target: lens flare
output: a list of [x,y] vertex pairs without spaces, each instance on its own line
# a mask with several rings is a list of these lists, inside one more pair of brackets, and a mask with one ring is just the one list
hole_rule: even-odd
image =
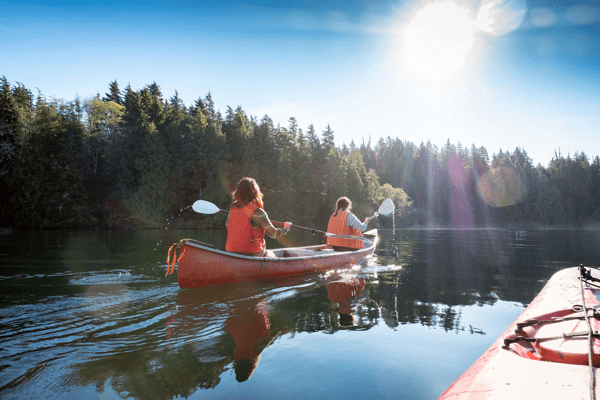
[[497,36],[504,35],[518,28],[523,21],[527,13],[527,5],[525,0],[483,0],[475,20],[476,26],[482,31]]
[[527,188],[525,182],[513,168],[509,167],[497,167],[489,170],[481,175],[478,180],[478,193],[482,200],[487,204],[494,207],[504,207],[513,205],[521,202],[527,193]]

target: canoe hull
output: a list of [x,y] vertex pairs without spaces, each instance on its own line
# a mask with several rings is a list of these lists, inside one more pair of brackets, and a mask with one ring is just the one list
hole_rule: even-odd
[[[558,272],[551,278],[543,289],[501,337],[497,339],[475,363],[468,369],[440,396],[438,400],[491,399],[526,399],[534,398],[557,399],[590,399],[590,379],[588,366],[574,364],[587,364],[587,356],[586,349],[587,337],[559,340],[558,348],[566,350],[572,346],[562,347],[567,340],[579,347],[574,352],[585,353],[586,356],[562,354],[563,358],[555,357],[540,358],[552,345],[542,348],[538,343],[530,346],[531,351],[515,342],[505,347],[504,339],[514,339],[518,337],[546,337],[547,333],[539,326],[530,326],[517,330],[517,324],[544,316],[550,319],[574,315],[573,306],[582,304],[582,296],[578,268],[570,268]],[[586,306],[596,308],[600,307],[597,298],[599,291],[594,289],[584,289]],[[579,326],[575,327],[576,321],[569,321],[564,327],[568,332],[574,329],[577,331],[586,330],[585,321],[579,321]],[[593,270],[591,275],[600,279],[600,272]],[[600,381],[600,375],[595,368],[596,381]],[[595,353],[599,344],[596,338],[594,342]],[[597,322],[593,321],[591,326],[594,330]],[[555,330],[561,325],[557,324]]]
[[177,274],[180,287],[186,289],[244,281],[277,278],[329,270],[336,268],[354,265],[363,261],[374,253],[377,240],[377,231],[370,231],[372,240],[365,242],[365,248],[357,251],[347,252],[336,252],[323,246],[313,246],[273,250],[278,258],[261,258],[239,255],[212,248],[206,245],[184,240],[181,244],[183,253],[178,262]]

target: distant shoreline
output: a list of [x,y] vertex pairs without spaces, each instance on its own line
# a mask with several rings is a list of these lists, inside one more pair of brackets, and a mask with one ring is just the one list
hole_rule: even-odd
[[[515,230],[538,231],[571,231],[575,230],[586,231],[600,231],[600,225],[572,226],[518,226],[460,227],[432,226],[416,226],[396,227],[395,229],[391,227],[377,227],[377,229],[384,231],[393,230],[416,231],[438,231],[442,230],[453,231],[511,231]],[[115,226],[113,227],[63,227],[31,228],[9,228],[11,227],[0,228],[0,236],[10,236],[13,232],[18,231],[26,232],[31,231],[133,231],[156,230],[163,230],[167,229],[176,230],[186,230],[193,231],[200,230],[217,231],[226,230],[222,228],[179,227],[175,226],[170,228],[164,227],[144,227],[122,226]]]

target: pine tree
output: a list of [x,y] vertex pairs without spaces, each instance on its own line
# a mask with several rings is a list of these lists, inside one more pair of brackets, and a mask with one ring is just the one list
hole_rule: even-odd
[[541,166],[535,170],[538,175],[539,187],[538,194],[534,202],[535,217],[536,221],[544,226],[550,226],[565,222],[566,214],[560,193],[557,187],[551,180],[547,172]]
[[14,98],[9,84],[4,75],[0,81],[1,85],[0,92],[0,177],[4,177],[9,171],[17,152],[16,145],[16,141],[19,122],[17,103]]
[[325,215],[329,216],[334,210],[337,199],[343,196],[348,196],[347,163],[338,150],[333,147],[329,146],[329,151],[326,157],[325,163],[326,173],[324,183],[325,194],[324,192]]
[[102,98],[102,101],[109,102],[114,102],[117,104],[122,105],[122,101],[121,94],[117,81],[117,79],[109,84],[109,92],[104,94],[106,95]]
[[113,148],[114,144],[119,134],[119,126],[126,108],[114,102],[105,102],[96,97],[95,99],[87,100],[83,107],[86,113],[87,127],[86,125],[87,136],[86,140],[87,144],[87,153],[91,160],[93,175],[98,174],[98,166],[102,157]]
[[295,118],[294,117],[290,117],[288,123],[289,121],[288,133],[291,137],[293,141],[296,141],[299,129],[298,124]]
[[335,139],[334,135],[334,131],[331,128],[329,124],[328,124],[326,128],[322,133],[322,143],[323,147],[334,147],[335,145],[334,139]]
[[209,91],[205,98],[204,103],[206,107],[207,113],[206,115],[210,123],[214,124],[222,119],[219,116],[217,119],[217,111],[215,107],[214,102],[210,93]]
[[37,101],[35,118],[27,139],[19,150],[18,160],[8,178],[9,194],[9,203],[12,210],[11,217],[15,226],[30,227],[60,227],[85,225],[91,223],[87,201],[87,193],[82,184],[78,166],[70,160],[69,156],[78,144],[75,135],[82,133],[73,125],[77,122],[73,117],[74,112],[67,109],[68,105],[56,103],[47,104],[44,97],[40,94]]
[[155,97],[161,102],[163,101],[162,92],[159,85],[155,82],[151,83],[153,84],[147,86],[148,90],[149,90],[150,96]]
[[311,146],[312,150],[313,157],[320,151],[321,145],[318,135],[317,135],[313,124],[310,124],[307,131],[307,139]]
[[190,106],[190,111],[189,113],[193,120],[193,123],[196,127],[195,131],[197,132],[204,131],[208,125],[207,113],[207,109],[202,100],[200,98],[194,102],[194,106]]
[[164,225],[170,208],[169,193],[169,186],[170,172],[172,168],[171,158],[167,152],[159,133],[151,122],[145,128],[145,137],[143,145],[144,156],[135,160],[135,167],[138,171],[140,175],[140,185],[130,198],[126,199],[125,203],[132,212],[132,221],[137,220],[145,226],[153,227]]

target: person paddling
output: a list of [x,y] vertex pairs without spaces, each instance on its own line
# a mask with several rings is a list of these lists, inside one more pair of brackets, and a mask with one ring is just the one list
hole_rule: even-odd
[[[347,197],[342,197],[337,200],[335,213],[330,217],[327,232],[337,235],[348,235],[362,237],[362,232],[366,230],[371,218],[368,216],[362,224],[355,215],[351,213],[352,203]],[[364,248],[364,241],[357,239],[353,239],[334,237],[327,237],[327,245],[332,246],[335,251],[351,251]]]
[[226,250],[231,252],[240,253],[257,257],[276,257],[272,251],[267,250],[264,235],[266,233],[272,238],[277,238],[287,234],[290,229],[292,224],[286,221],[283,229],[275,228],[272,224],[267,214],[264,210],[264,205],[262,200],[263,196],[257,183],[253,178],[245,177],[238,182],[236,189],[232,194],[232,202],[227,223],[227,233]]

